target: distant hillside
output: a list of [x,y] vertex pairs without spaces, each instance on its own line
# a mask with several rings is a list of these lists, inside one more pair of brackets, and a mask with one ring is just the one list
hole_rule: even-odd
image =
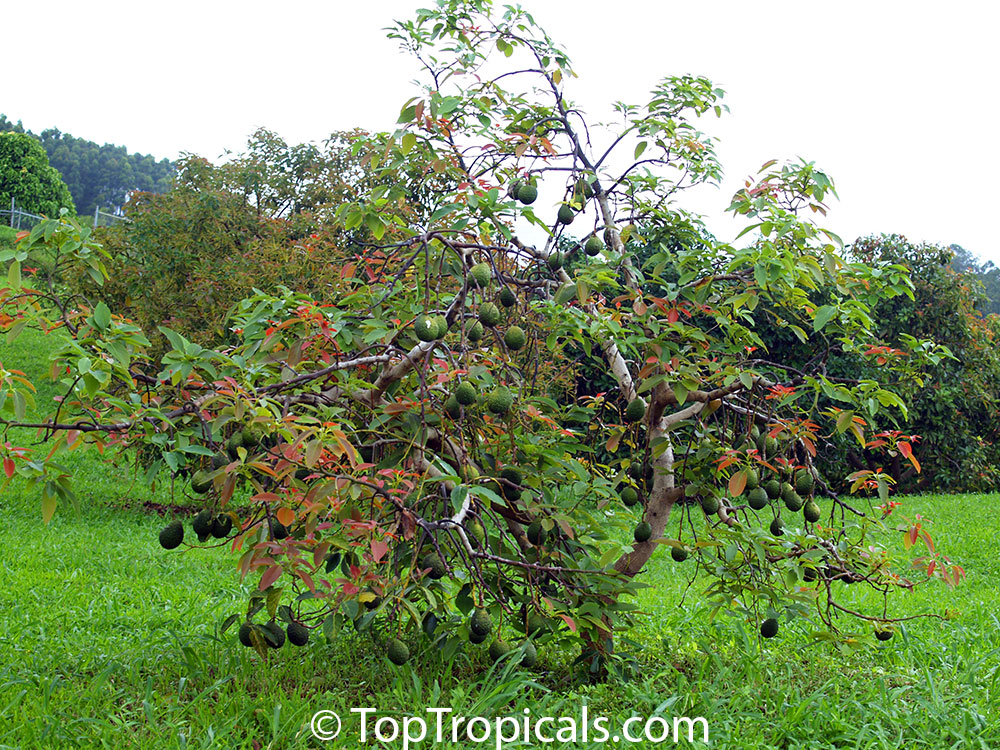
[[969,251],[955,243],[948,247],[955,254],[950,264],[956,272],[971,274],[981,285],[982,298],[975,308],[984,314],[1000,314],[1000,271],[991,261],[982,261]]
[[169,190],[175,169],[173,163],[166,159],[157,161],[151,155],[129,154],[126,147],[109,144],[102,145],[61,132],[57,129],[48,129],[37,135],[24,129],[19,120],[16,124],[0,113],[0,131],[27,132],[40,140],[48,155],[50,164],[60,172],[72,195],[79,214],[90,215],[97,207],[104,211],[112,211],[123,206],[130,191],[165,192]]

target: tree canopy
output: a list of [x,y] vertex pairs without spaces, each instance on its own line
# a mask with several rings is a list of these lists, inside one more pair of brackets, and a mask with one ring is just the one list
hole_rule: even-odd
[[[423,634],[448,653],[492,638],[491,654],[505,653],[504,637],[582,647],[580,663],[595,674],[622,661],[611,637],[637,617],[629,596],[657,549],[676,561],[676,575],[709,574],[707,598],[772,638],[782,622],[807,617],[818,636],[892,634],[888,602],[864,611],[840,603],[841,585],[869,585],[883,597],[935,577],[955,584],[963,572],[933,546],[925,525],[901,520],[889,498],[893,477],[875,467],[840,477],[821,474],[816,455],[844,434],[869,451],[912,458],[912,444],[891,422],[908,407],[897,391],[922,384],[922,371],[948,355],[934,343],[901,333],[888,357],[871,311],[885,299],[913,299],[913,284],[904,266],[875,258],[862,262],[847,258],[835,233],[816,224],[835,188],[830,177],[811,162],[767,162],[732,199],[729,209],[748,221],[741,246],[718,242],[681,206],[687,186],[717,180],[722,171],[703,123],[724,113],[723,92],[701,76],[669,76],[656,83],[646,103],[616,103],[618,123],[598,127],[570,99],[575,73],[568,55],[523,10],[480,0],[441,0],[389,32],[422,66],[424,89],[403,106],[395,134],[359,135],[349,148],[365,178],[362,190],[344,190],[327,213],[335,275],[326,288],[302,291],[271,284],[234,303],[220,338],[199,343],[161,324],[168,350],[152,355],[148,332],[101,298],[112,258],[70,219],[30,232],[11,253],[3,317],[10,336],[30,323],[68,335],[52,366],[66,393],[48,421],[24,423],[32,387],[10,362],[0,373],[7,476],[17,472],[39,487],[45,519],[76,496],[60,453],[93,448],[120,458],[139,447],[147,481],[170,475],[202,506],[190,532],[174,521],[160,535],[162,546],[226,544],[257,588],[240,620],[242,642],[262,650],[285,640],[275,620],[333,635],[344,626],[371,633],[396,664],[407,661],[403,640]],[[98,286],[86,293],[23,285],[18,266],[42,247],[82,266]],[[283,158],[263,157],[267,169],[252,202],[279,217],[297,200],[282,198]],[[909,543],[927,543],[922,556],[872,542],[872,530],[897,522]],[[864,377],[839,377],[827,367],[834,356],[853,356],[870,366]],[[774,331],[814,353],[805,359],[768,345]],[[214,185],[190,198],[219,199]],[[45,446],[14,437],[27,431]]]
[[160,192],[169,191],[174,173],[174,165],[167,159],[156,160],[153,156],[127,152],[127,148],[106,143],[102,145],[64,133],[54,128],[44,130],[39,136],[24,130],[19,121],[15,124],[0,114],[0,131],[27,133],[41,143],[52,167],[56,169],[68,187],[78,211],[84,215],[91,215],[96,208],[106,211],[118,211],[133,191]]
[[58,171],[51,166],[44,150],[38,142],[27,134],[0,131],[0,206],[9,209],[12,197],[18,208],[26,212],[56,217],[61,207],[74,209],[73,200]]

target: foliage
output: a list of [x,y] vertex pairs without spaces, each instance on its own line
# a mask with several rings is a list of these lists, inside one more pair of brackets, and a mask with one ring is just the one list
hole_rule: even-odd
[[109,144],[100,145],[95,142],[73,136],[54,128],[44,130],[39,136],[24,130],[20,123],[14,123],[0,114],[0,131],[26,133],[39,141],[48,155],[49,162],[62,176],[72,195],[77,209],[83,215],[91,215],[97,207],[106,211],[116,211],[124,205],[132,191],[165,192],[170,189],[175,167],[168,159],[156,160],[153,156],[127,152],[126,147]]
[[[237,303],[259,289],[279,294],[282,289],[323,297],[337,296],[348,289],[341,275],[353,259],[357,245],[378,236],[395,240],[399,232],[379,218],[350,230],[333,222],[334,209],[353,200],[376,199],[381,180],[408,181],[400,172],[372,179],[363,168],[379,140],[359,131],[333,134],[321,148],[307,145],[290,146],[276,135],[262,128],[249,139],[247,151],[218,166],[193,155],[180,161],[173,189],[167,193],[135,193],[124,211],[129,220],[102,231],[103,246],[109,255],[109,280],[98,282],[85,273],[69,278],[71,290],[86,299],[100,299],[138,324],[155,345],[154,355],[168,345],[158,328],[164,325],[202,346],[221,346],[232,338],[225,322]],[[414,208],[401,206],[393,211],[404,221]],[[378,264],[378,252],[371,261]]]
[[[897,298],[876,303],[872,314],[887,345],[883,358],[899,357],[912,337],[931,339],[948,348],[952,355],[927,368],[925,385],[908,391],[909,414],[898,422],[899,430],[921,436],[914,450],[923,468],[921,477],[897,455],[888,468],[896,480],[909,488],[966,491],[994,489],[1000,477],[1000,353],[997,348],[1000,322],[995,316],[984,317],[977,311],[984,298],[974,270],[955,272],[952,249],[928,244],[915,244],[896,234],[860,239],[851,246],[851,254],[866,263],[887,261],[906,265],[914,283],[914,298]],[[856,358],[830,366],[840,371],[872,374],[881,365],[878,357],[867,366]],[[862,468],[860,457],[848,453],[857,468]]]
[[950,266],[957,273],[965,275],[975,287],[981,287],[981,293],[977,295],[975,309],[984,315],[996,314],[1000,313],[1000,270],[990,261],[980,261],[974,254],[957,244],[951,244],[948,249],[954,254]]
[[[723,114],[722,92],[703,77],[665,77],[644,105],[617,103],[618,131],[593,127],[568,98],[571,61],[526,12],[480,0],[442,0],[390,33],[425,66],[426,88],[403,106],[395,135],[360,136],[350,152],[361,157],[367,186],[331,211],[341,260],[337,287],[312,294],[262,288],[235,305],[226,342],[201,344],[161,325],[169,349],[153,359],[143,330],[95,295],[72,306],[23,286],[15,271],[2,298],[7,326],[63,326],[73,335],[53,360],[66,393],[55,419],[41,428],[45,448],[8,449],[5,465],[41,489],[44,518],[73,496],[68,473],[57,458],[66,449],[152,447],[158,454],[145,476],[191,474],[191,493],[203,497],[199,544],[207,543],[212,518],[228,517],[234,529],[222,534],[257,587],[244,612],[226,619],[225,626],[257,618],[248,638],[261,653],[276,645],[261,621],[300,621],[332,637],[345,629],[371,634],[382,645],[401,634],[425,632],[447,660],[468,646],[471,613],[544,646],[581,646],[580,666],[591,675],[628,666],[614,651],[612,636],[634,623],[638,576],[661,546],[712,576],[706,592],[713,608],[747,620],[812,618],[820,639],[835,637],[839,613],[885,624],[888,592],[936,577],[953,584],[962,576],[915,521],[911,528],[925,550],[913,575],[910,558],[872,540],[890,511],[886,474],[855,475],[853,500],[834,492],[813,472],[817,444],[824,436],[849,432],[864,441],[906,403],[877,378],[849,381],[829,377],[820,361],[801,369],[760,357],[763,329],[781,328],[811,348],[871,358],[881,346],[870,311],[879,300],[914,294],[904,266],[850,262],[839,255],[836,236],[813,223],[834,185],[813,163],[769,163],[734,196],[730,209],[748,220],[746,246],[660,240],[688,221],[676,204],[688,186],[718,179],[713,139],[697,128],[702,117]],[[570,399],[546,372],[570,345],[602,358],[615,383],[605,394]],[[39,248],[72,247],[92,269],[101,252],[66,220],[39,226],[5,257],[13,269]],[[905,356],[888,359],[883,373],[901,385],[919,382],[921,368],[947,355],[939,346],[911,338]],[[568,273],[554,258],[569,218],[576,232],[601,234],[607,248]],[[0,375],[7,433],[40,428],[22,419],[30,381],[6,369]],[[861,612],[839,603],[843,584],[871,586],[880,603]],[[268,191],[246,190],[265,213],[290,204]],[[560,186],[559,207],[535,203],[541,183]],[[774,476],[789,510],[756,485]],[[526,347],[507,347],[514,324],[528,334]],[[478,400],[457,399],[460,383],[471,383]],[[641,502],[627,507],[619,495],[632,486]],[[251,494],[248,508],[232,501],[239,487]],[[821,408],[820,397],[837,399],[837,408]],[[885,448],[907,450],[892,434]]]
[[73,209],[73,200],[58,171],[51,166],[44,150],[35,139],[25,134],[0,132],[0,206],[10,208],[12,198],[21,211],[55,217],[62,207]]

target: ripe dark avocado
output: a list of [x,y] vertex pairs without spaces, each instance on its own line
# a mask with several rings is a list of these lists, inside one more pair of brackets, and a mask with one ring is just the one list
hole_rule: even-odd
[[671,547],[671,556],[673,560],[677,562],[681,562],[685,561],[689,557],[689,553],[687,549],[682,547]]
[[297,622],[290,622],[286,629],[289,642],[296,646],[302,646],[306,645],[309,639],[309,629]]
[[371,598],[366,598],[363,604],[367,610],[373,610],[380,606],[383,600],[382,596],[374,595],[369,597]]
[[768,618],[761,623],[760,629],[760,633],[763,638],[772,638],[778,633],[779,625],[778,620],[773,618]]
[[645,521],[641,521],[636,526],[633,533],[634,540],[638,543],[643,543],[648,541],[652,535],[652,530],[650,524]]
[[770,533],[774,536],[783,536],[783,523],[780,517],[775,517],[772,521],[769,527]]
[[504,479],[515,485],[522,485],[524,480],[522,472],[515,466],[504,466],[499,473],[499,476]]
[[567,225],[571,224],[575,217],[575,212],[572,207],[566,204],[564,204],[559,207],[557,214],[557,220],[560,224]]
[[812,567],[804,567],[802,572],[803,574],[803,582],[812,582],[816,581],[818,577],[818,573],[816,569]]
[[416,317],[413,324],[415,333],[418,339],[423,342],[427,342],[434,341],[437,337],[437,324],[432,316],[421,314]]
[[821,514],[819,506],[814,501],[810,500],[803,506],[803,514],[806,521],[813,523],[819,521]]
[[526,535],[530,543],[537,546],[544,544],[547,534],[546,530],[542,526],[540,521],[536,519],[527,527]]
[[192,523],[192,530],[200,537],[206,537],[212,533],[213,523],[213,514],[211,510],[203,509],[195,517]]
[[484,302],[480,305],[478,318],[480,323],[486,327],[493,328],[501,322],[501,314],[499,309],[493,302]]
[[389,642],[386,650],[386,654],[391,662],[398,666],[402,666],[408,661],[410,654],[408,647],[404,642],[397,638],[393,638]]
[[181,520],[174,520],[162,529],[159,534],[159,543],[165,549],[173,549],[179,546],[183,542],[184,530]]
[[481,644],[489,637],[489,633],[484,634],[480,634],[470,630],[469,637],[469,641],[474,644]]
[[496,661],[507,654],[512,650],[512,646],[507,642],[501,639],[496,639],[489,645],[489,655],[492,660]]
[[272,621],[261,626],[263,631],[264,639],[268,646],[275,649],[279,649],[285,644],[286,638],[285,632],[276,622]]
[[512,326],[505,332],[504,341],[506,345],[510,350],[515,351],[519,350],[524,347],[526,340],[526,335],[523,329],[518,326]]
[[470,632],[484,636],[489,634],[493,628],[493,621],[488,611],[484,608],[477,608],[474,612],[470,619]]
[[499,300],[502,306],[508,308],[515,306],[517,302],[517,298],[513,291],[508,287],[504,286],[501,290],[499,296]]
[[640,398],[635,398],[629,402],[626,408],[624,416],[624,420],[629,423],[634,423],[640,421],[645,414],[646,406],[645,402]]
[[434,580],[438,580],[444,577],[447,571],[446,565],[439,555],[435,552],[430,552],[422,559],[422,567],[425,569],[429,568],[428,577]]
[[220,539],[228,537],[233,525],[231,517],[226,514],[218,514],[212,519],[211,534],[214,538]]
[[517,200],[524,205],[531,205],[537,198],[538,192],[536,187],[528,183],[524,183],[518,188],[517,195]]
[[622,489],[620,494],[622,501],[625,505],[630,507],[635,505],[638,501],[639,497],[637,490],[631,486],[627,486]]
[[270,523],[271,538],[275,540],[281,540],[287,537],[289,534],[288,528],[278,521],[273,519]]
[[325,558],[325,572],[329,574],[335,572],[341,564],[342,558],[342,554],[339,552],[331,552]]
[[891,628],[887,628],[883,629],[880,628],[875,630],[875,637],[880,641],[886,641],[890,640],[893,636],[894,632]]
[[593,257],[599,255],[604,250],[605,244],[596,236],[592,236],[586,240],[584,247],[585,253],[589,256]]
[[254,627],[252,623],[248,621],[244,621],[241,625],[238,631],[238,639],[241,644],[246,647],[252,647],[253,643],[251,639],[251,633]]

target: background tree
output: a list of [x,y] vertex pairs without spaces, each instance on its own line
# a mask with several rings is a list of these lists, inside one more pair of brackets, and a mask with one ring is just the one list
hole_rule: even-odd
[[22,211],[50,216],[56,216],[62,206],[74,210],[73,199],[57,170],[50,166],[45,151],[37,141],[28,134],[3,131],[0,135],[0,205],[9,209],[12,197]]
[[[228,322],[233,338],[206,346],[161,326],[170,349],[152,358],[144,330],[95,296],[72,306],[12,283],[2,298],[8,327],[59,326],[71,335],[52,366],[67,391],[52,419],[35,425],[22,420],[31,385],[11,370],[0,372],[9,432],[40,429],[45,451],[7,449],[5,465],[39,485],[45,517],[73,493],[58,453],[66,449],[146,446],[157,454],[144,471],[151,482],[162,470],[188,477],[202,508],[189,531],[178,521],[163,528],[160,544],[227,544],[259,590],[227,626],[241,621],[240,640],[261,650],[349,626],[372,635],[397,665],[408,660],[406,641],[425,635],[447,654],[489,640],[494,659],[509,652],[508,638],[527,638],[520,656],[528,661],[537,646],[581,645],[580,663],[593,674],[622,663],[611,636],[635,619],[629,595],[653,552],[668,549],[682,576],[697,563],[712,579],[707,596],[771,638],[788,618],[809,617],[826,631],[857,630],[836,618],[848,612],[883,639],[892,635],[886,604],[866,612],[840,603],[840,585],[862,582],[884,597],[927,576],[955,583],[962,572],[930,548],[916,577],[908,554],[872,544],[869,532],[889,514],[887,475],[867,469],[854,474],[851,499],[817,477],[815,458],[821,438],[847,432],[868,443],[904,401],[876,379],[832,378],[819,359],[797,366],[763,357],[762,329],[781,328],[812,348],[868,358],[881,346],[870,311],[880,299],[914,294],[904,266],[847,262],[834,235],[812,223],[834,185],[811,163],[768,164],[735,195],[730,209],[748,219],[749,244],[733,248],[699,232],[698,241],[669,241],[688,221],[676,205],[686,187],[719,177],[712,139],[695,126],[703,115],[722,115],[721,92],[703,77],[665,77],[644,105],[616,104],[622,122],[608,131],[589,124],[564,87],[575,76],[567,54],[521,8],[494,9],[488,0],[441,0],[390,32],[424,67],[425,89],[403,106],[396,134],[358,138],[350,150],[368,176],[365,190],[342,201],[332,215],[340,235],[342,287],[314,294],[263,288],[237,303]],[[101,270],[103,254],[68,220],[32,231],[8,258],[13,269],[39,247],[69,247],[88,268]],[[557,376],[574,372],[569,346],[601,360],[614,388],[580,398]],[[883,369],[895,384],[920,383],[920,368],[946,356],[940,348],[914,338]],[[567,272],[563,252],[570,225],[588,260]],[[246,194],[266,212],[287,203],[250,185]],[[884,431],[883,446],[906,454],[910,445],[897,433]]]
[[59,172],[67,185],[77,208],[82,215],[92,215],[96,207],[106,211],[117,211],[123,206],[132,191],[165,192],[170,189],[175,167],[168,159],[156,160],[151,155],[130,154],[124,146],[102,145],[64,133],[55,128],[44,130],[39,136],[25,130],[20,122],[14,123],[0,114],[0,131],[25,132],[40,141],[52,166]]

